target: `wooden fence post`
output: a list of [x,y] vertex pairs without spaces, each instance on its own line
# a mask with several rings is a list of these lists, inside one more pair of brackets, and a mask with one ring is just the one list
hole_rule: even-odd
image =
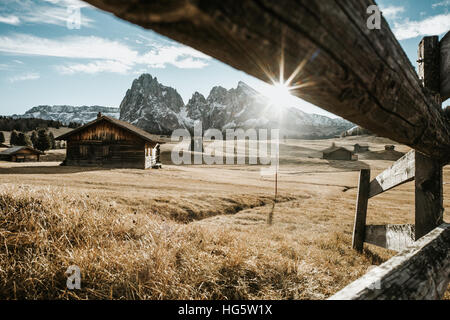
[[360,172],[356,210],[356,213],[353,232],[352,247],[359,252],[362,252],[363,248],[365,234],[366,218],[368,202],[369,197],[370,173],[370,169],[362,169]]
[[416,152],[415,194],[415,239],[416,241],[430,232],[443,223],[443,187],[442,166],[436,161],[426,156],[419,152]]
[[[415,159],[415,238],[416,241],[443,223],[443,184],[442,167],[439,162],[419,152],[416,152]],[[429,90],[440,107],[442,103],[440,93],[440,51],[439,38],[435,36],[423,38],[419,45],[419,77],[422,81],[424,87]]]

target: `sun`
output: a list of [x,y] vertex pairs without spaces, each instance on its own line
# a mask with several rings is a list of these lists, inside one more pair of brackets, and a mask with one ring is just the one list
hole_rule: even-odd
[[293,97],[291,93],[291,89],[288,84],[284,83],[276,82],[265,90],[264,94],[269,100],[270,105],[275,107],[279,109],[283,109],[288,107],[292,102]]

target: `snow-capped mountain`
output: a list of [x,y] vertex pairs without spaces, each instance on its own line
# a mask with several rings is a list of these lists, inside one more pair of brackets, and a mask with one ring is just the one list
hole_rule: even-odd
[[38,118],[46,120],[53,120],[60,121],[67,124],[71,122],[86,123],[96,119],[98,113],[100,112],[105,115],[116,118],[120,117],[119,108],[106,107],[100,106],[82,106],[78,107],[74,106],[62,105],[51,106],[45,105],[41,105],[32,108],[22,115],[12,115],[16,118]]
[[175,129],[184,128],[192,132],[195,123],[201,120],[204,130],[214,128],[223,131],[227,129],[247,129],[251,128],[260,129],[280,129],[280,136],[296,138],[319,138],[337,136],[355,125],[340,118],[336,119],[314,114],[309,114],[292,107],[278,108],[270,105],[267,98],[243,82],[239,82],[237,87],[229,90],[219,86],[214,87],[206,97],[196,91],[186,105],[177,91],[173,88],[162,85],[157,79],[148,74],[144,74],[134,81],[122,101],[119,108],[114,108],[98,106],[87,106],[77,107],[64,105],[56,106],[39,106],[31,108],[23,115],[17,115],[13,117],[38,118],[49,120],[58,120],[64,123],[76,122],[85,123],[96,119],[98,112],[133,124],[151,133],[163,135],[170,135]]
[[144,74],[134,81],[131,88],[127,92],[120,106],[120,119],[134,124],[143,129],[155,134],[170,134],[174,129],[183,128],[192,129],[196,121],[202,121],[204,131],[210,128],[222,130],[238,128],[246,129],[279,128],[281,136],[296,137],[328,137],[337,135],[355,125],[342,119],[332,119],[328,117],[314,114],[308,114],[296,108],[290,107],[279,109],[274,107],[267,103],[267,98],[243,82],[239,82],[238,87],[228,90],[219,86],[212,88],[207,98],[196,91],[186,105],[175,89],[160,84],[157,79],[148,74]]

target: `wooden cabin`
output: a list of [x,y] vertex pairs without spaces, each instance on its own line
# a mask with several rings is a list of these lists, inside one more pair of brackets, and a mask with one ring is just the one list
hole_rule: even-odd
[[115,168],[133,168],[144,169],[160,167],[159,160],[159,146],[161,143],[152,135],[141,129],[134,126],[129,123],[99,114],[96,120],[56,138],[56,140],[63,140],[67,142],[67,147],[65,165],[72,166],[97,166]]
[[36,162],[40,161],[40,157],[43,153],[31,147],[27,146],[14,146],[0,152],[0,160],[6,161],[17,162]]
[[353,156],[353,152],[343,147],[332,146],[322,151],[323,155],[323,159],[332,160],[344,160],[348,161],[355,160]]
[[8,148],[11,147],[3,143],[0,143],[0,148]]

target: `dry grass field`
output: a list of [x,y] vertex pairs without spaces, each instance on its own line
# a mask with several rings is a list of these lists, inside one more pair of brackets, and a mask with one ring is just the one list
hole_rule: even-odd
[[[295,140],[283,141],[280,147],[280,166],[278,180],[278,198],[275,208],[273,225],[267,225],[266,219],[273,206],[274,176],[261,176],[261,166],[225,165],[174,166],[168,162],[172,144],[162,145],[163,170],[139,170],[63,167],[57,162],[26,163],[18,164],[0,162],[0,299],[325,299],[366,273],[369,267],[381,264],[395,253],[368,244],[361,255],[350,249],[359,169],[371,167],[373,177],[393,163],[383,151],[387,140],[367,137],[317,141]],[[397,223],[412,223],[414,214],[413,182],[369,200],[368,224]],[[317,152],[331,145],[334,140],[338,145],[351,146],[357,142],[367,142],[373,152],[355,161],[328,161],[315,158]],[[66,269],[71,265],[78,265],[81,271],[81,290],[71,291],[66,289]],[[444,169],[445,221],[449,221],[450,193],[450,167]],[[407,152],[408,147],[396,146],[398,151]]]

